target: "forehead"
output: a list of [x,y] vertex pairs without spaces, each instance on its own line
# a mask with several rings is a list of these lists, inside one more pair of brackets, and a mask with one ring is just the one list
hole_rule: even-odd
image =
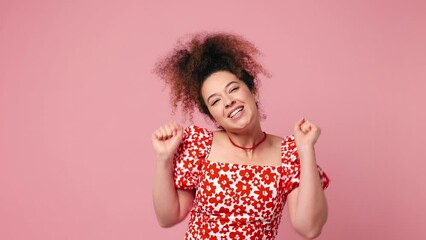
[[204,97],[208,97],[208,95],[212,94],[218,91],[223,90],[230,82],[235,81],[239,83],[243,81],[238,79],[236,75],[227,71],[219,71],[210,75],[203,83],[201,89],[201,93]]

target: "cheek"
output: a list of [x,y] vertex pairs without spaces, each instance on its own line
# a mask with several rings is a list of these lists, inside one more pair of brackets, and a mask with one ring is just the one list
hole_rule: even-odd
[[245,92],[243,96],[242,96],[245,100],[246,102],[250,102],[255,103],[256,101],[256,100],[252,93],[250,92]]
[[214,121],[218,122],[222,122],[224,118],[223,106],[221,106],[217,105],[219,106],[214,106],[209,108],[210,114]]
[[220,108],[214,107],[209,109],[210,113],[213,118],[213,119],[218,120],[220,119],[218,118],[222,115],[220,110],[218,109]]

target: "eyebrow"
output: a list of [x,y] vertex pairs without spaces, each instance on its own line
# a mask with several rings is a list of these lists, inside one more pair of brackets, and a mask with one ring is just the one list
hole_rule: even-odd
[[[236,81],[232,81],[228,83],[225,87],[225,89],[229,87],[230,85],[234,83],[239,83]],[[207,103],[208,103],[210,98],[215,97],[213,96],[217,95],[217,93],[215,93],[211,95],[207,98]]]

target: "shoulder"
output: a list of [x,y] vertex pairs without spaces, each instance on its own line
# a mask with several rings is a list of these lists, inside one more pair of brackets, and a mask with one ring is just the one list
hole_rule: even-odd
[[296,148],[295,138],[293,134],[289,134],[291,135],[288,135],[284,137],[282,137],[282,144],[283,148],[285,148],[287,150],[292,150]]
[[291,149],[295,147],[296,146],[295,141],[294,135],[293,134],[285,136],[286,137],[277,136],[272,134],[268,134],[268,137],[272,139],[272,141],[277,143],[281,144],[282,148],[289,149]]
[[183,138],[183,147],[189,150],[189,149],[196,150],[201,152],[205,152],[206,149],[210,147],[212,143],[213,133],[209,129],[201,127],[194,125],[190,125],[184,129]]
[[210,130],[195,125],[191,125],[185,128],[184,128],[183,132],[182,141],[179,146],[176,153],[177,161],[197,160],[202,157],[207,155],[211,147],[212,141],[212,134]]
[[297,146],[295,140],[295,138],[293,134],[289,135],[288,135],[282,138],[282,152],[283,158],[293,161],[296,161],[298,158]]
[[207,138],[210,138],[212,135],[212,131],[206,128],[200,127],[196,125],[190,125],[184,129],[184,138],[189,138],[195,140],[199,140]]
[[286,159],[290,158],[291,159],[295,158],[297,154],[297,147],[295,141],[294,135],[293,134],[287,135],[283,137],[269,134],[270,138],[272,138],[274,143],[277,144],[279,144],[281,149],[282,158]]

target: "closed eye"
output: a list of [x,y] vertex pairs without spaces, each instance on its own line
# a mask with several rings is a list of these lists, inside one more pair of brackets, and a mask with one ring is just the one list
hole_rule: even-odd
[[214,100],[211,104],[213,106],[218,102],[219,102],[220,99],[218,99]]
[[231,88],[229,92],[230,93],[235,91],[239,89],[239,87],[233,87],[235,88]]

